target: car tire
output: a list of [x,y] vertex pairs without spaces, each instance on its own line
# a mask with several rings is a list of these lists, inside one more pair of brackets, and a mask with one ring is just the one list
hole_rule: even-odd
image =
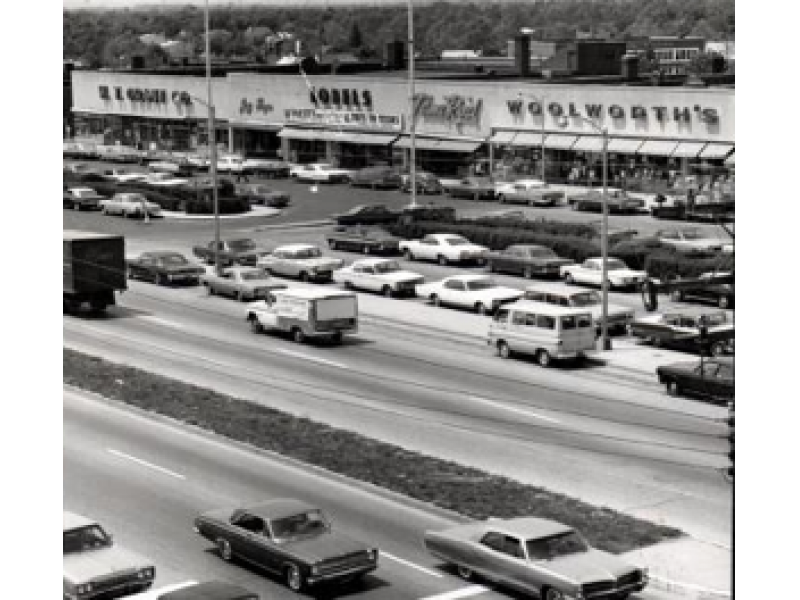
[[107,215],[109,214],[107,208],[104,206],[103,205],[100,209],[100,213],[103,215]]
[[536,352],[535,358],[538,365],[542,367],[546,367],[550,366],[551,362],[551,357],[549,352],[543,349],[541,349]]
[[527,279],[532,279],[533,275],[533,270],[529,267],[525,267],[523,270],[523,277]]
[[722,342],[714,342],[710,347],[709,351],[711,356],[718,357],[725,355],[725,344]]
[[388,298],[392,298],[394,296],[394,292],[391,286],[387,285],[383,286],[383,287],[381,291],[382,295]]
[[438,295],[434,294],[430,295],[429,300],[431,304],[438,307],[441,306],[441,301]]
[[239,302],[243,302],[247,299],[246,296],[245,292],[241,290],[238,291],[234,293],[236,298]]
[[485,316],[490,314],[490,310],[484,303],[480,302],[479,302],[475,304],[475,310],[477,314]]
[[490,273],[496,273],[497,271],[495,264],[491,262],[488,263],[488,268]]
[[543,588],[541,595],[542,600],[564,600],[564,596],[562,592],[555,588]]
[[336,241],[334,240],[329,240],[328,245],[329,243],[329,248],[332,250],[336,250],[338,247],[338,245]]
[[288,588],[295,592],[301,592],[305,586],[305,580],[299,567],[294,564],[288,564],[284,570],[285,582]]
[[306,283],[309,282],[309,274],[305,271],[303,271],[299,273],[299,280]]
[[133,280],[136,278],[134,269],[133,269],[129,267],[127,270],[127,276],[128,280]]
[[365,244],[362,248],[362,253],[365,255],[370,255],[371,253],[369,245]]
[[438,264],[442,266],[447,266],[448,262],[447,258],[443,255],[439,255],[438,254],[437,259]]
[[258,334],[263,333],[264,329],[262,324],[258,320],[256,316],[251,314],[248,318],[248,320],[252,332]]
[[730,306],[730,299],[729,297],[725,295],[721,295],[718,300],[717,304],[720,309],[728,309]]
[[72,207],[74,210],[79,212],[81,211],[81,207],[79,203],[74,203]]
[[671,299],[676,302],[677,302],[683,301],[684,296],[683,292],[679,290],[674,290],[671,295]]
[[473,571],[468,567],[461,565],[457,565],[456,567],[458,575],[465,581],[471,581],[474,575]]
[[226,561],[231,561],[233,557],[232,550],[229,542],[223,538],[218,538],[216,541],[217,550],[221,558]]
[[498,196],[498,203],[500,204],[504,204],[506,203],[506,199],[505,195],[501,194],[499,195]]
[[566,273],[564,277],[566,283],[571,285],[575,283],[574,279],[571,273]]
[[413,254],[410,249],[405,249],[403,252],[404,258],[409,261],[414,261],[415,259],[414,255]]
[[676,381],[668,381],[666,384],[666,390],[668,395],[673,396],[680,396],[680,387]]
[[505,341],[500,341],[497,345],[497,353],[500,358],[507,359],[511,357],[512,352],[509,345]]
[[336,345],[341,345],[343,341],[343,334],[340,330],[331,336],[331,342]]
[[299,344],[305,342],[305,335],[300,327],[294,327],[291,331],[292,338],[294,342]]
[[155,281],[156,285],[157,285],[161,286],[166,285],[167,282],[165,278],[161,273],[157,273],[156,276]]

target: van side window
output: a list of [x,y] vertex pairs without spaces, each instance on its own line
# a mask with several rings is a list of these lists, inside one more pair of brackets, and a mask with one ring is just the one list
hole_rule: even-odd
[[498,309],[494,316],[493,320],[500,323],[504,323],[508,321],[508,317],[509,311],[506,309]]
[[544,293],[540,292],[528,291],[525,295],[526,299],[537,301],[546,301],[546,296]]
[[529,314],[526,314],[525,322],[526,326],[533,327],[537,326],[536,325],[536,315],[528,313]]
[[590,315],[579,315],[577,322],[578,328],[587,328],[592,327],[592,319]]
[[536,326],[540,328],[547,329],[555,329],[556,322],[554,317],[541,315],[536,318]]
[[561,329],[565,331],[566,330],[572,330],[576,328],[576,317],[572,316],[565,316],[561,318]]
[[513,312],[513,319],[512,323],[515,325],[525,325],[526,319],[526,314],[519,311]]

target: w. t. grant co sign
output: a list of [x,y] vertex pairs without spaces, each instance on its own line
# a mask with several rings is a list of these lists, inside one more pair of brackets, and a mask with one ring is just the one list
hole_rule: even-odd
[[[582,117],[593,119],[600,119],[606,117],[613,119],[625,119],[644,120],[653,119],[660,122],[690,123],[694,120],[710,124],[719,122],[719,114],[717,109],[696,104],[691,106],[675,106],[635,104],[628,106],[617,104],[587,103],[580,105],[574,102],[565,103],[555,102],[545,102],[546,106],[535,100],[527,102],[521,99],[507,100],[507,105],[509,112],[515,120],[524,119],[526,113],[534,117],[540,117],[545,109],[550,116],[557,119],[561,118]],[[566,127],[567,121],[562,119],[559,124]]]

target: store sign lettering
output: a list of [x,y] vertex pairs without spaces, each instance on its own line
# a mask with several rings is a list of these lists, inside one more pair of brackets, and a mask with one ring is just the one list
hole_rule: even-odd
[[[655,106],[647,107],[640,105],[633,105],[627,111],[622,105],[614,104],[605,107],[601,104],[585,104],[583,113],[575,103],[562,104],[557,102],[551,102],[546,105],[547,112],[553,117],[585,117],[595,119],[602,118],[606,113],[612,119],[625,119],[627,115],[636,120],[646,120],[651,114],[658,122],[665,122],[671,119],[676,122],[691,123],[694,114],[699,121],[707,123],[719,123],[719,114],[717,109],[696,105],[692,108],[686,107],[673,107],[672,110],[664,106]],[[507,105],[510,114],[516,119],[523,119],[525,111],[533,117],[541,117],[543,110],[542,104],[538,101],[532,101],[526,104],[521,100],[508,100]]]
[[239,107],[239,115],[251,115],[255,112],[265,115],[274,111],[273,105],[266,103],[263,97],[256,98],[255,104],[246,98],[242,98]]
[[372,93],[368,90],[359,91],[355,89],[319,88],[310,91],[310,100],[313,105],[318,108],[342,107],[351,109],[372,110],[373,106]]
[[456,95],[445,96],[442,103],[436,104],[434,96],[427,94],[417,94],[414,98],[414,117],[428,119],[444,121],[459,128],[467,124],[479,128],[483,103],[482,99],[475,99],[471,97]]
[[[123,101],[126,99],[132,102],[141,102],[155,104],[166,104],[168,100],[167,90],[161,89],[123,88],[119,86],[114,86],[114,99],[118,101]],[[192,105],[191,95],[185,91],[173,91],[169,96],[170,100],[177,105]],[[111,87],[102,84],[99,88],[99,97],[103,100],[111,100]]]
[[322,125],[379,130],[400,131],[402,127],[402,121],[399,115],[388,115],[349,111],[306,109],[285,109],[284,114],[287,123],[292,123],[314,125]]

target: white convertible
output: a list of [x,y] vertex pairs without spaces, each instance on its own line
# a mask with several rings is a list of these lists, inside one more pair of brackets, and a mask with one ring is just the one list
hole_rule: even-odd
[[384,258],[370,258],[355,261],[352,265],[334,271],[333,276],[334,281],[342,284],[347,288],[354,288],[377,292],[389,297],[405,295],[412,296],[416,295],[415,286],[424,283],[424,277],[420,274],[404,270],[400,266],[396,260]]
[[436,261],[443,266],[451,262],[475,261],[479,264],[485,263],[489,251],[486,247],[474,244],[462,236],[454,234],[430,234],[425,236],[420,240],[404,240],[399,243],[399,248],[407,260],[415,260],[419,259]]
[[[561,274],[565,281],[570,284],[577,283],[600,286],[602,282],[602,258],[591,258],[586,260],[581,264],[568,265],[561,267]],[[607,277],[610,288],[634,288],[640,286],[645,280],[647,276],[646,272],[629,269],[623,261],[615,258],[607,258]]]
[[436,282],[418,285],[416,289],[418,296],[426,298],[435,306],[446,305],[472,309],[481,314],[492,314],[502,305],[520,299],[524,294],[522,290],[501,286],[495,283],[493,279],[484,275],[470,274],[452,276]]
[[158,204],[148,201],[143,194],[136,193],[117,193],[110,199],[100,201],[100,208],[102,213],[108,215],[120,215],[124,217],[144,217],[146,213],[150,217],[161,217],[161,208]]
[[298,181],[304,181],[318,183],[344,183],[350,181],[353,173],[349,170],[337,168],[330,164],[324,163],[313,163],[290,169],[292,176],[296,177]]

